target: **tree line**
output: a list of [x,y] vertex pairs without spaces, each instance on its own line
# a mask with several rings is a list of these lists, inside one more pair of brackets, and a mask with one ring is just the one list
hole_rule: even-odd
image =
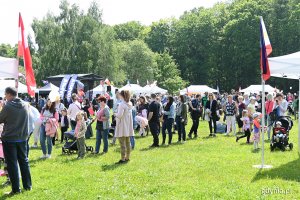
[[[149,26],[143,25],[139,22],[133,21],[112,26],[105,24],[102,20],[102,13],[101,8],[96,2],[92,2],[87,12],[82,12],[76,4],[71,5],[65,0],[60,2],[60,15],[55,15],[48,13],[42,20],[34,19],[32,26],[35,36],[36,45],[32,44],[31,38],[28,39],[31,50],[36,77],[39,84],[47,76],[66,73],[94,73],[110,79],[118,86],[123,85],[128,81],[144,85],[148,82],[157,81],[158,85],[174,93],[183,88],[188,84],[206,84],[214,88],[218,86],[221,90],[226,91],[260,83],[260,70],[259,66],[260,54],[259,31],[259,16],[263,16],[273,49],[272,57],[300,51],[300,0],[234,0],[217,4],[210,8],[197,8],[184,12],[179,19],[170,18],[154,22]],[[297,82],[272,78],[267,83],[287,91],[290,87],[297,88]],[[0,55],[5,56],[15,57],[16,47],[2,44],[0,48]]]

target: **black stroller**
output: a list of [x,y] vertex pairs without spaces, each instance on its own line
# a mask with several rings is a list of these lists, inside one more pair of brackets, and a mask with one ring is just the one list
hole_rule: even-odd
[[[277,148],[282,149],[280,150],[284,151],[287,149],[285,148],[290,148],[291,151],[293,148],[293,143],[289,143],[289,133],[293,126],[293,122],[290,116],[281,116],[276,119],[273,124],[273,133],[272,135],[270,147],[271,151],[273,151]],[[281,133],[281,134],[276,133],[276,123],[279,122],[280,122],[283,129],[283,130]]]
[[[65,137],[66,141],[63,147],[62,148],[62,154],[72,154],[77,152],[78,150],[76,142],[77,142],[77,141],[74,135],[75,133],[73,129],[72,131],[66,132],[65,133]],[[87,151],[93,152],[93,147],[91,146],[87,146],[86,144],[86,151],[89,152]]]

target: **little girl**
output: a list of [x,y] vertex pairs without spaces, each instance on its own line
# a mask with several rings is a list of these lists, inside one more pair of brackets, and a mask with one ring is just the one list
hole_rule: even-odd
[[243,110],[242,115],[241,121],[243,122],[243,129],[244,135],[239,137],[236,137],[236,142],[238,142],[238,140],[242,138],[247,137],[247,144],[251,143],[250,142],[250,137],[251,133],[250,128],[250,119],[248,115],[248,110]]
[[84,118],[84,113],[81,111],[77,113],[76,118],[76,122],[77,122],[75,130],[75,136],[77,139],[78,157],[77,159],[81,159],[84,158],[85,154],[86,147],[85,146],[85,134],[87,129],[86,124]]
[[256,150],[259,148],[258,144],[259,146],[260,138],[260,128],[261,130],[259,115],[258,113],[254,113],[253,116],[254,134],[254,139],[253,137],[254,145],[254,150]]
[[64,133],[68,130],[69,126],[70,119],[67,115],[67,111],[65,107],[61,112],[62,113],[61,120],[61,143],[63,142],[64,138]]

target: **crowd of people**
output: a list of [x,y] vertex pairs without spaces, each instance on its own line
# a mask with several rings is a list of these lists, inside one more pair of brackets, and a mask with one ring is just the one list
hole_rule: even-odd
[[[216,95],[212,93],[198,94],[190,96],[186,95],[173,96],[169,95],[151,94],[150,96],[132,95],[128,90],[117,91],[113,103],[108,105],[109,97],[98,95],[90,102],[87,98],[79,101],[77,94],[73,94],[70,102],[58,99],[54,101],[40,96],[36,108],[18,98],[16,88],[8,87],[5,91],[5,102],[1,103],[0,121],[4,126],[1,137],[6,165],[8,182],[13,186],[11,194],[20,193],[19,176],[19,167],[21,173],[24,190],[31,190],[32,185],[28,157],[30,136],[33,135],[33,149],[41,145],[42,153],[41,159],[50,159],[52,154],[52,146],[60,140],[62,144],[65,139],[64,133],[72,130],[77,141],[78,159],[84,159],[86,151],[85,141],[87,132],[91,132],[91,124],[95,122],[96,135],[95,150],[93,154],[106,154],[109,149],[109,136],[112,132],[111,144],[114,145],[118,138],[121,149],[121,158],[116,164],[124,164],[129,162],[131,152],[135,147],[135,132],[142,137],[147,136],[150,132],[153,138],[150,148],[171,145],[174,141],[174,132],[177,131],[177,143],[185,143],[189,139],[196,138],[200,135],[199,126],[200,121],[207,121],[209,130],[201,130],[201,135],[209,137],[216,137],[217,133],[225,133],[226,137],[231,134],[236,137],[236,142],[245,137],[247,144],[251,142],[251,133],[253,133],[254,150],[259,148],[261,128],[261,118],[266,117],[266,123],[268,139],[270,139],[271,125],[271,115],[281,116],[285,114],[290,106],[291,112],[298,109],[298,102],[290,93],[285,97],[280,93],[267,95],[265,106],[266,116],[261,115],[263,109],[261,94],[243,94],[235,92]],[[189,119],[193,121],[190,130],[185,130]],[[100,149],[103,142],[103,150]]]

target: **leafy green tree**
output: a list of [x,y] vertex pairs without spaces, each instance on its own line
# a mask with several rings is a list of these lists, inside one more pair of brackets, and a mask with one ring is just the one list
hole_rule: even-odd
[[135,21],[131,21],[126,23],[116,25],[113,27],[116,34],[116,39],[123,41],[128,41],[138,39],[143,39],[143,30],[146,28],[139,22]]
[[142,85],[146,85],[147,81],[153,81],[154,75],[156,73],[157,69],[157,65],[155,61],[155,55],[143,41],[139,40],[132,40],[134,41],[129,41],[121,42],[118,44],[119,54],[121,57],[121,68],[126,74],[126,79],[132,82],[139,80],[140,84]]
[[169,43],[171,30],[174,19],[169,19],[171,20],[161,20],[157,22],[153,22],[151,26],[150,25],[150,30],[147,35],[145,39],[145,41],[148,45],[152,51],[161,53],[169,49]]
[[154,76],[154,80],[156,80],[159,86],[169,91],[169,93],[174,94],[178,92],[178,91],[186,86],[186,82],[180,77],[180,72],[178,68],[178,65],[176,64],[174,59],[170,56],[168,52],[163,52],[162,54],[158,54],[158,52],[155,56],[155,60],[157,64],[157,68],[156,73]]

